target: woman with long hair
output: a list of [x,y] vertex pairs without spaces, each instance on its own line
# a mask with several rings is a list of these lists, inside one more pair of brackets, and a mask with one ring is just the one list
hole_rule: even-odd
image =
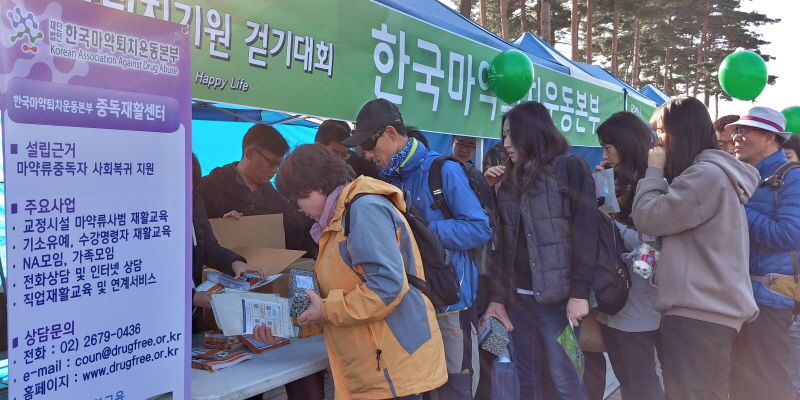
[[[654,289],[647,280],[631,272],[631,286],[626,304],[615,316],[599,313],[598,318],[607,353],[615,374],[619,381],[623,400],[663,400],[664,393],[657,374],[654,349],[661,316],[655,309],[653,301]],[[598,139],[603,149],[603,161],[595,170],[613,169],[616,183],[616,191],[620,211],[609,215],[615,220],[625,242],[625,249],[630,252],[642,245],[642,237],[635,229],[631,216],[631,211],[638,183],[645,175],[649,150],[656,139],[649,127],[635,114],[623,111],[613,114],[597,128]]]
[[658,134],[658,145],[649,152],[647,169],[644,177],[639,181],[632,209],[633,223],[639,232],[653,236],[662,236],[662,250],[655,273],[656,295],[655,308],[665,316],[660,331],[663,342],[663,374],[667,400],[728,399],[731,343],[744,322],[754,320],[758,314],[750,280],[748,264],[749,237],[747,220],[743,206],[758,186],[759,174],[754,168],[738,161],[732,155],[719,150],[711,119],[705,106],[696,98],[682,97],[662,105],[651,118],[651,125]]
[[485,174],[491,186],[503,179],[497,194],[503,257],[492,285],[491,302],[483,319],[496,315],[502,322],[507,314],[513,327],[512,334],[521,386],[521,399],[542,399],[542,371],[546,368],[553,383],[553,389],[561,399],[587,399],[587,392],[576,366],[582,359],[582,354],[567,354],[565,341],[572,341],[577,345],[571,324],[577,329],[579,322],[589,312],[588,297],[593,265],[597,250],[597,214],[593,180],[584,159],[572,156],[565,162],[570,184],[569,194],[571,218],[565,216],[562,196],[555,174],[556,160],[568,153],[569,143],[554,124],[547,109],[538,102],[527,102],[516,106],[503,117],[502,137],[509,158],[506,167],[491,167]]

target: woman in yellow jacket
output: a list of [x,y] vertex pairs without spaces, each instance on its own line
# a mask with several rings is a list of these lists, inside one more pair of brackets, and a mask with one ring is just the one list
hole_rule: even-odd
[[[321,247],[315,270],[323,298],[310,291],[311,307],[298,318],[304,337],[324,332],[334,381],[336,399],[422,399],[420,394],[442,386],[447,379],[443,345],[433,306],[427,298],[407,283],[406,272],[424,279],[419,251],[401,211],[405,209],[402,193],[394,186],[366,177],[355,179],[352,169],[340,158],[320,144],[300,146],[285,159],[276,179],[277,188],[284,196],[292,199],[305,214],[317,221],[311,232]],[[345,236],[344,219],[345,208],[355,196],[364,193],[373,196],[363,196],[350,207],[349,236]]]

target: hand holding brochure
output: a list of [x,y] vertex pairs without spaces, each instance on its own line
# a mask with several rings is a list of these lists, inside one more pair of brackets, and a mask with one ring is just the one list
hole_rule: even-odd
[[282,298],[275,294],[255,293],[249,292],[213,294],[211,302],[217,324],[226,336],[252,334],[254,326],[264,323],[271,327],[273,335],[284,338],[295,337],[289,311],[290,307],[288,299]]
[[254,329],[257,325],[265,324],[274,333],[284,331],[283,324],[285,322],[281,316],[283,310],[281,304],[270,302],[242,298],[243,322],[243,333],[248,335],[253,333]]

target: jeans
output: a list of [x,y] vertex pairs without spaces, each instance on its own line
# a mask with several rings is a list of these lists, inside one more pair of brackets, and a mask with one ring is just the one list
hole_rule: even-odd
[[[556,340],[569,325],[566,315],[565,302],[539,304],[532,295],[514,294],[514,298],[508,308],[508,315],[515,329],[511,332],[516,354],[516,362],[520,380],[520,399],[543,400],[542,385],[543,367],[549,370],[554,390],[562,400],[587,400],[586,388],[564,347]],[[578,358],[584,358],[579,348],[577,348]]]
[[607,353],[615,375],[620,383],[621,395],[623,400],[663,400],[665,395],[656,371],[656,364],[655,347],[657,331],[633,332],[626,332],[601,324],[601,330]]
[[754,321],[743,325],[732,345],[730,383],[730,400],[766,399],[775,400],[794,399],[796,395],[791,380],[787,366],[790,358],[789,329],[792,323],[792,309],[781,310],[759,305],[759,315]]
[[398,397],[391,399],[386,399],[389,400],[422,400],[422,394],[415,394],[417,395],[412,395],[400,397]]
[[[737,332],[734,328],[709,322],[667,314],[664,319],[660,330],[663,342],[663,374],[666,400],[728,400],[728,382],[731,366],[731,344]],[[765,399],[767,397],[756,397],[748,400]]]

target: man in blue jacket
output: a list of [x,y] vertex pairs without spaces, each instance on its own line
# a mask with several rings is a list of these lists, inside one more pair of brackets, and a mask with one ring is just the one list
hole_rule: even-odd
[[453,162],[444,162],[442,169],[443,193],[454,219],[446,219],[439,209],[433,209],[434,199],[428,185],[428,175],[431,163],[441,155],[425,148],[418,140],[409,137],[399,109],[386,99],[376,99],[366,104],[357,115],[355,134],[341,143],[350,147],[361,146],[366,152],[366,156],[380,168],[382,177],[408,194],[407,203],[420,211],[449,254],[460,279],[462,296],[459,303],[436,311],[444,341],[448,373],[460,373],[464,368],[463,361],[468,360],[472,367],[472,392],[474,396],[478,378],[477,317],[473,304],[477,292],[478,272],[466,250],[484,245],[491,237],[488,219],[473,191],[461,166]]
[[[795,275],[790,252],[800,249],[800,168],[788,172],[776,195],[770,185],[760,185],[745,206],[750,234],[750,271],[755,299],[759,307],[759,315],[755,321],[745,324],[733,343],[731,361],[730,400],[775,399],[796,399],[787,366],[790,352],[788,331],[793,319],[794,300],[769,290],[769,274]],[[782,143],[789,138],[790,133],[784,131],[786,120],[781,113],[766,107],[755,107],[739,120],[727,126],[732,129],[737,159],[758,168],[762,181],[772,176],[787,160],[780,148]]]

